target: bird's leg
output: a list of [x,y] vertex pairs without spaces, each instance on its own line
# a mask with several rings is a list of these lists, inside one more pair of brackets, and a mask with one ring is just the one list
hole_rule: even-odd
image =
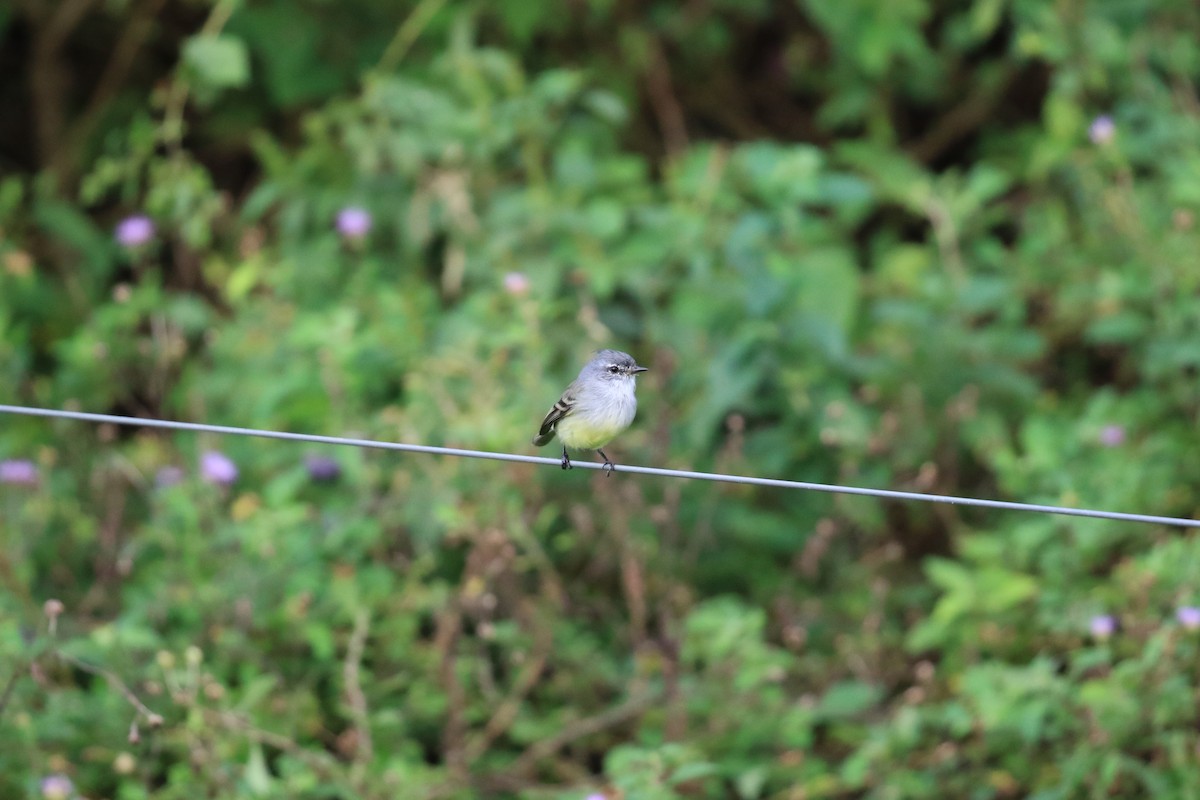
[[561,463],[561,469],[566,470],[572,469],[572,467],[568,454],[566,447],[564,445],[563,449]]
[[597,449],[597,452],[601,455],[604,460],[603,466],[606,477],[610,476],[613,471],[615,466],[608,457],[602,450]]

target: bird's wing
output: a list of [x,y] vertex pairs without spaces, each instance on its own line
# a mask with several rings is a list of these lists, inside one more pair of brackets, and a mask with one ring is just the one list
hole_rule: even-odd
[[542,421],[538,434],[534,438],[532,443],[536,446],[542,446],[553,440],[555,433],[554,428],[559,421],[569,414],[574,407],[576,401],[575,384],[572,383],[553,406]]

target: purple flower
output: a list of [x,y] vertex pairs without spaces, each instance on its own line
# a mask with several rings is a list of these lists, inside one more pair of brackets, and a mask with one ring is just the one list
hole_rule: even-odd
[[1193,631],[1200,630],[1200,607],[1194,606],[1181,606],[1176,611],[1176,619],[1185,629]]
[[155,234],[155,226],[152,220],[144,215],[135,215],[123,219],[115,228],[115,239],[120,245],[130,248],[137,248],[149,242]]
[[605,795],[601,793],[591,793],[586,796],[585,800],[607,800]]
[[185,477],[184,470],[180,467],[173,465],[169,465],[161,468],[157,471],[155,478],[155,484],[157,488],[166,488],[177,485],[183,481]]
[[530,287],[530,282],[528,278],[524,273],[518,272],[509,272],[504,277],[503,284],[505,291],[512,295],[517,296],[525,295],[528,291]]
[[314,455],[306,458],[305,462],[306,468],[312,481],[316,483],[331,483],[337,481],[341,474],[341,468],[339,462],[332,458],[327,456]]
[[43,778],[40,784],[41,795],[46,800],[67,800],[75,795],[74,785],[66,775],[56,774]]
[[1095,118],[1089,127],[1088,132],[1089,138],[1094,145],[1107,145],[1114,139],[1116,132],[1115,124],[1111,116],[1107,115],[1102,115]]
[[19,485],[36,485],[38,481],[38,469],[32,461],[21,459],[0,460],[0,483]]
[[1093,616],[1090,620],[1089,625],[1090,633],[1095,639],[1103,641],[1109,638],[1116,632],[1117,624],[1116,618],[1111,615],[1103,614]]
[[238,478],[238,469],[232,460],[223,454],[215,451],[207,451],[202,456],[200,462],[200,470],[202,478],[207,482],[218,485],[229,486]]
[[1098,438],[1100,443],[1107,447],[1117,447],[1124,443],[1126,438],[1126,432],[1124,427],[1120,425],[1110,424],[1103,427],[1100,432]]
[[338,212],[336,219],[336,228],[343,237],[350,240],[359,240],[366,236],[372,228],[372,217],[370,213],[361,207],[347,207]]

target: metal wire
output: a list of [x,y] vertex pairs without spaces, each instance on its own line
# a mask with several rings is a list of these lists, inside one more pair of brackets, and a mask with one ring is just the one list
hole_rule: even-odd
[[[926,502],[1093,518],[1194,528],[1200,527],[1200,520],[1143,514],[900,491],[725,474],[625,465],[616,465],[614,471],[635,474],[875,497],[897,500]],[[75,420],[89,422],[284,440],[523,463],[560,467],[560,459],[554,458],[413,444],[246,428],[0,404],[0,413]],[[603,469],[600,463],[580,460],[571,462],[574,466],[585,469]]]

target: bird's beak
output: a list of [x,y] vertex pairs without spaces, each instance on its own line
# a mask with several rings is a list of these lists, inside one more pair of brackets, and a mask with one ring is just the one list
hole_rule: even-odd
[[643,366],[636,366],[631,369],[631,373],[635,374],[646,371],[648,371],[648,368]]

